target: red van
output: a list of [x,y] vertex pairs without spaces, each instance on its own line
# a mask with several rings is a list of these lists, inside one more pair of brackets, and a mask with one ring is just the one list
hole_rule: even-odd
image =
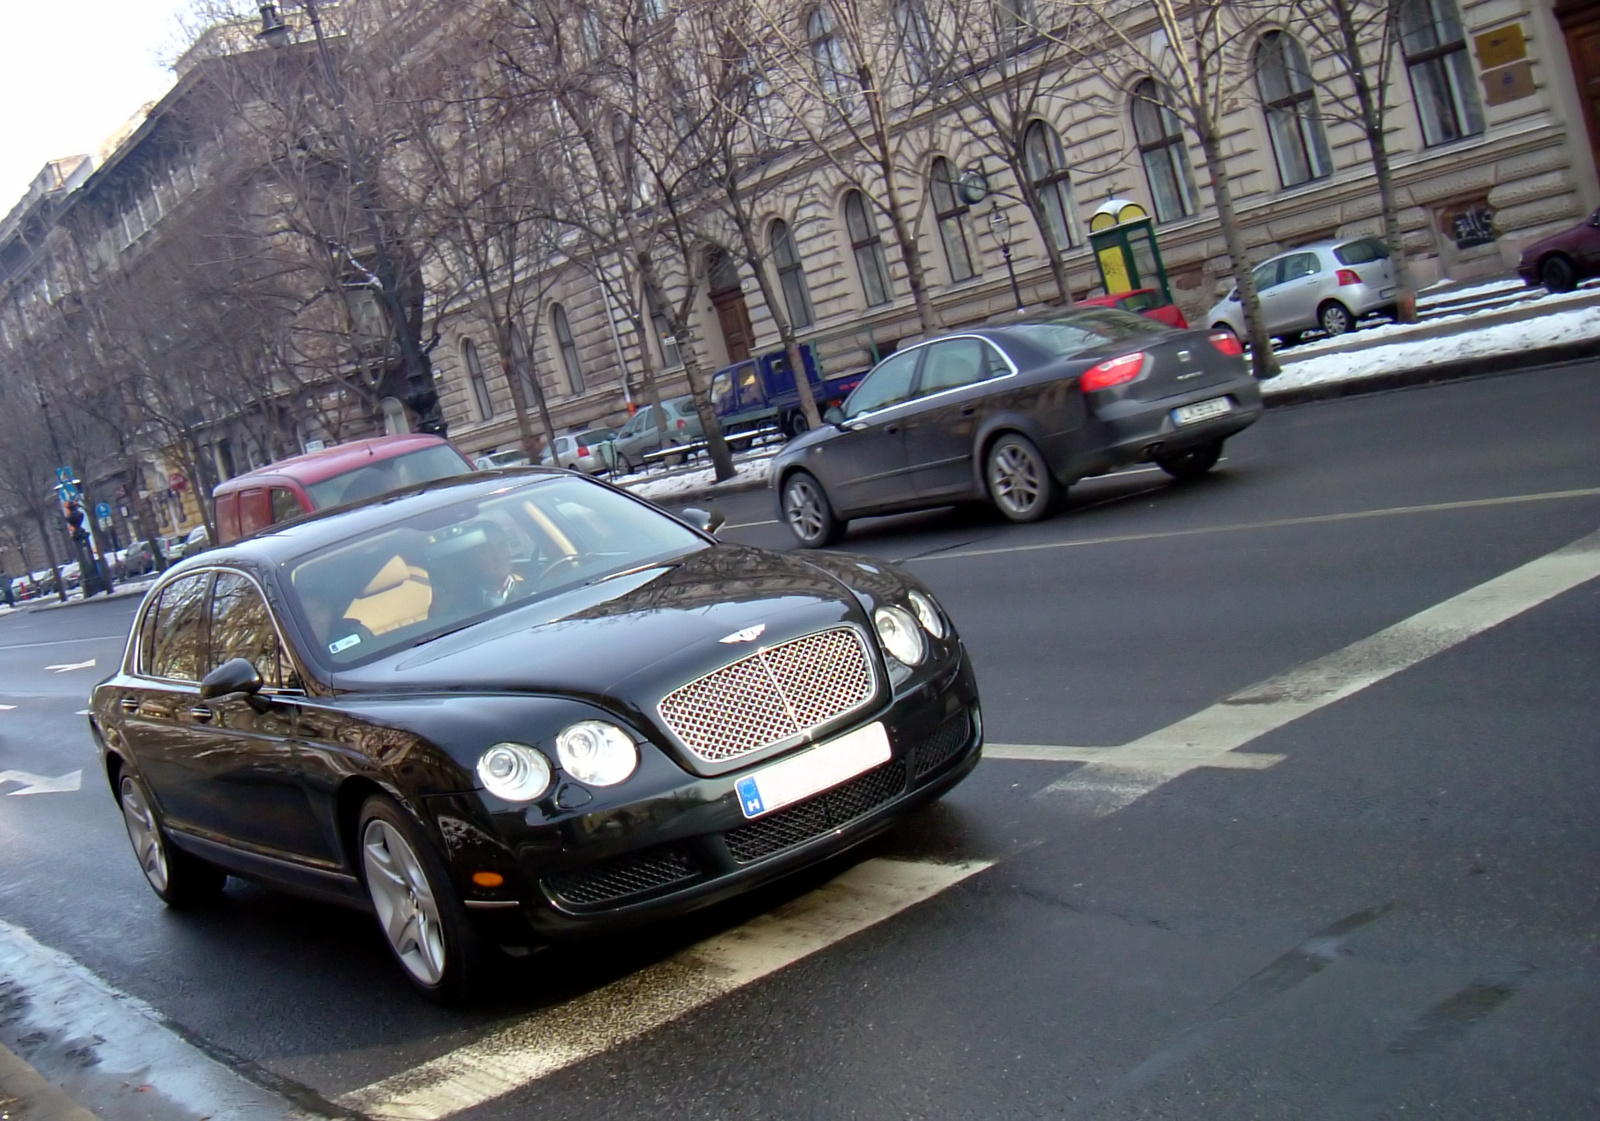
[[472,472],[472,464],[442,437],[415,434],[359,440],[286,459],[224,481],[213,490],[219,544],[224,544],[308,512],[378,495],[417,483]]

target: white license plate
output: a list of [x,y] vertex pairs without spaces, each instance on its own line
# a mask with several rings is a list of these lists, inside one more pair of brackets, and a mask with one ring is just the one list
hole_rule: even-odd
[[1233,408],[1228,397],[1220,397],[1172,409],[1172,416],[1175,423],[1181,425],[1192,423],[1227,413]]
[[736,787],[745,818],[758,817],[833,787],[889,760],[891,752],[888,736],[882,724],[876,722],[777,762],[737,781]]
[[1395,289],[1391,287],[1380,290],[1380,298],[1392,298],[1395,293]]

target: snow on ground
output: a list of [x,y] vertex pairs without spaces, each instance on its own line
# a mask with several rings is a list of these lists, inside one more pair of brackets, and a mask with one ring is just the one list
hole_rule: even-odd
[[[700,494],[709,490],[714,497],[717,489],[714,471],[708,466],[700,468],[636,482],[624,481],[620,484],[633,493],[656,502],[666,501],[687,494]],[[736,477],[721,487],[742,489],[765,483],[773,454],[771,450],[756,453],[752,458],[739,458],[736,462]]]
[[[1596,342],[1596,352],[1600,354],[1600,307],[1591,306],[1559,311],[1508,323],[1491,324],[1442,336],[1433,335],[1407,340],[1402,335],[1418,328],[1399,326],[1378,328],[1369,333],[1399,332],[1402,337],[1390,343],[1354,350],[1318,348],[1322,353],[1285,361],[1282,375],[1263,384],[1264,396],[1310,385],[1356,380],[1401,370],[1425,367],[1461,359],[1514,353],[1590,339]],[[1429,322],[1424,328],[1471,316],[1459,316]]]
[[1466,300],[1504,294],[1527,287],[1520,278],[1504,278],[1476,286],[1450,289],[1451,281],[1443,280],[1419,290],[1417,296],[1417,304],[1419,308],[1447,301]]

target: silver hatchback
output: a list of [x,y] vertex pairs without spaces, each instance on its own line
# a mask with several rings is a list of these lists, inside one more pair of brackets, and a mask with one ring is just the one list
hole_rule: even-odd
[[[1376,236],[1316,242],[1273,257],[1255,268],[1254,277],[1267,334],[1292,346],[1305,331],[1320,330],[1331,336],[1347,332],[1368,315],[1395,315],[1395,283],[1388,247]],[[1236,288],[1210,310],[1208,322],[1214,329],[1228,329],[1241,338],[1245,336],[1244,310]]]

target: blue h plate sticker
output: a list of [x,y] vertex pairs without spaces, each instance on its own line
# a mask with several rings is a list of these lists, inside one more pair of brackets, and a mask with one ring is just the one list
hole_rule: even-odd
[[753,817],[763,813],[764,806],[755,777],[746,777],[739,780],[736,784],[736,790],[740,798],[744,815],[748,817]]

